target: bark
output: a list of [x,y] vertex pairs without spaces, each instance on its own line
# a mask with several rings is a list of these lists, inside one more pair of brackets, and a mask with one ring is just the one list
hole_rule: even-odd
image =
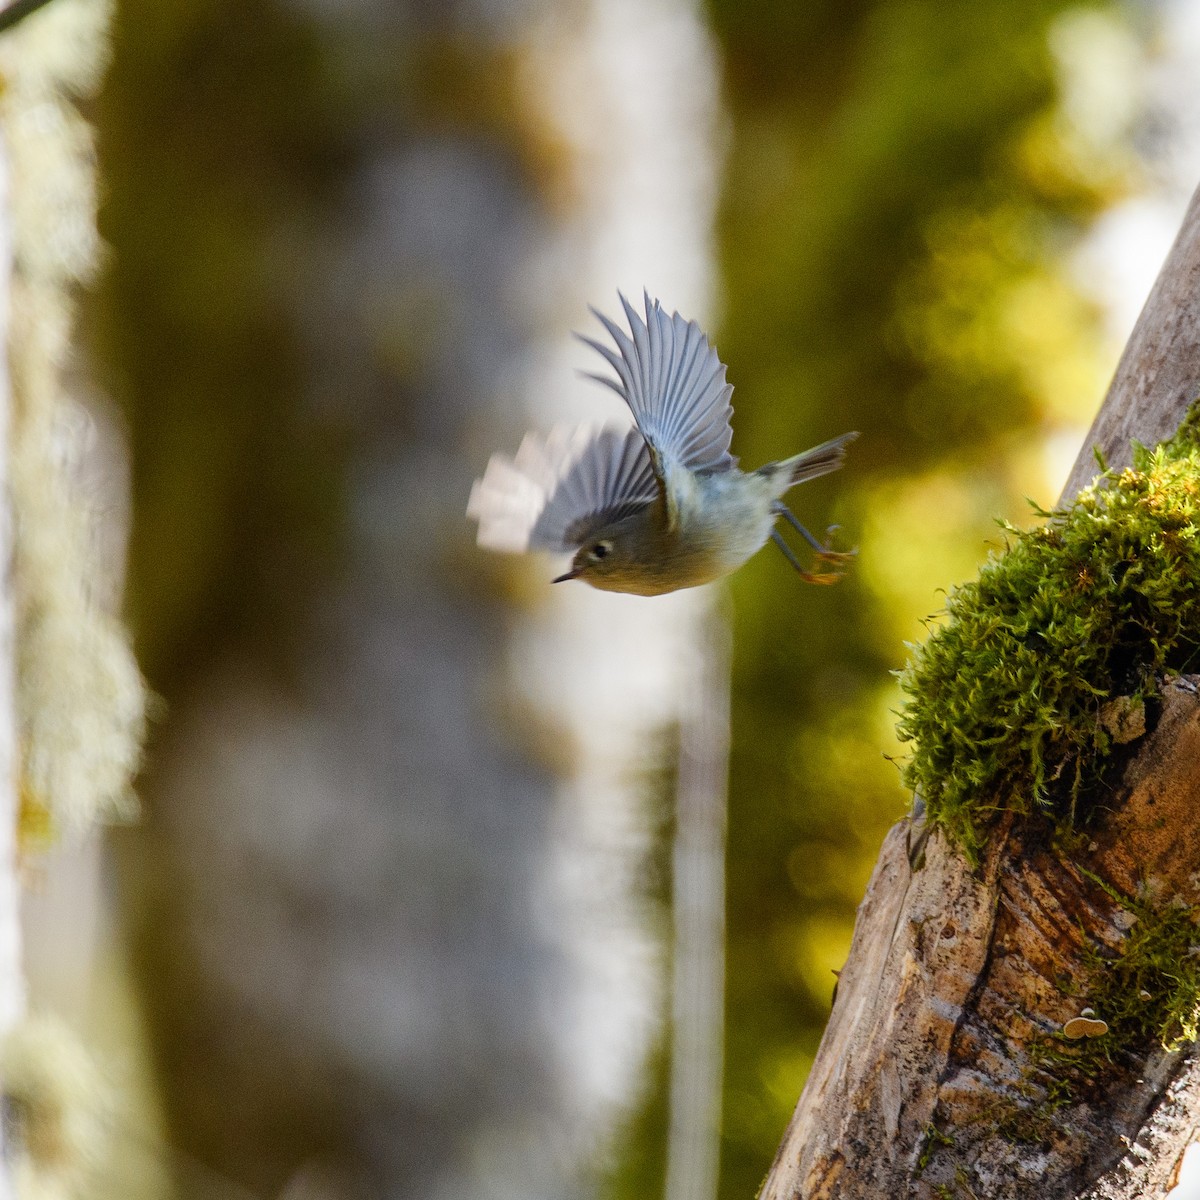
[[[914,842],[922,831],[906,819],[890,831],[861,906],[850,955],[813,1069],[761,1194],[764,1200],[870,1197],[1093,1197],[1099,1200],[1160,1195],[1172,1185],[1182,1153],[1200,1125],[1200,1073],[1188,1053],[1165,1053],[1152,1038],[1140,1047],[1123,1046],[1093,1085],[1075,1088],[1064,1105],[1052,1090],[1056,1076],[1037,1055],[1088,1003],[1078,986],[1089,977],[1088,946],[1118,946],[1130,924],[1116,893],[1195,902],[1200,856],[1200,677],[1186,676],[1165,685],[1159,722],[1134,748],[1100,822],[1085,846],[1054,847],[1028,825],[1002,823],[976,871],[938,834],[928,839],[922,865]],[[1063,493],[1068,499],[1095,474],[1094,446],[1113,467],[1129,463],[1131,438],[1152,446],[1176,429],[1200,389],[1200,192],[1196,193]]]
[[1095,419],[1064,488],[1062,499],[1073,497],[1097,472],[1093,449],[1098,448],[1107,463],[1116,469],[1130,464],[1132,439],[1151,446],[1172,434],[1200,390],[1200,188],[1188,206],[1181,228],[1124,350],[1107,395]]

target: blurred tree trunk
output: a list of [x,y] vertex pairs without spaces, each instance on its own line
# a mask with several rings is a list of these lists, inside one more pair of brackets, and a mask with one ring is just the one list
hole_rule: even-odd
[[717,1195],[722,1098],[725,910],[726,782],[728,769],[731,641],[729,627],[716,619],[699,632],[692,656],[690,699],[681,712],[673,876],[672,988],[669,1111],[664,1200],[709,1200]]
[[[870,1197],[1062,1197],[1127,1198],[1163,1195],[1177,1179],[1183,1153],[1200,1125],[1200,1067],[1189,1050],[1168,1052],[1155,1043],[1114,1053],[1090,1087],[1059,1093],[1036,1051],[1088,1006],[1071,981],[1086,979],[1091,948],[1119,946],[1131,924],[1119,898],[1152,889],[1161,904],[1195,896],[1200,857],[1200,676],[1186,676],[1165,685],[1161,717],[1128,762],[1086,847],[1061,848],[1010,817],[999,823],[976,871],[942,835],[931,836],[920,860],[916,817],[897,823],[887,838],[858,914],[853,944],[817,1059],[761,1194],[764,1200]],[[1152,446],[1175,431],[1200,389],[1200,196],[1198,192],[1119,364],[1113,383],[1062,495],[1069,501],[1094,473],[1094,445],[1113,467],[1129,464],[1131,438]]]
[[[24,1015],[25,988],[21,957],[20,897],[17,858],[18,800],[16,782],[15,746],[14,659],[12,574],[10,569],[12,521],[8,509],[7,464],[8,424],[11,399],[7,350],[12,259],[11,249],[7,149],[0,137],[0,498],[0,563],[4,563],[4,587],[0,594],[0,1038],[8,1034]],[[0,1130],[0,1200],[7,1200],[13,1193],[8,1167],[13,1157],[7,1146],[9,1131],[6,1122]]]
[[[621,403],[573,372],[585,359],[568,330],[644,285],[690,315],[704,315],[712,286],[711,230],[719,167],[717,61],[695,0],[461,3],[295,0],[280,6],[222,2],[166,14],[151,0],[128,0],[105,104],[112,340],[133,431],[136,517],[130,580],[146,672],[171,709],[144,785],[149,818],[126,838],[130,904],[178,1147],[258,1195],[586,1199],[603,1186],[590,1164],[636,1097],[644,1058],[659,1033],[664,982],[657,936],[642,898],[655,836],[646,796],[660,745],[692,718],[688,654],[712,618],[706,594],[689,592],[649,605],[580,587],[549,588],[552,568],[481,553],[464,512],[471,482],[494,450],[514,451],[527,428],[619,416]],[[719,976],[711,978],[695,1064],[706,1088],[719,1082]]]

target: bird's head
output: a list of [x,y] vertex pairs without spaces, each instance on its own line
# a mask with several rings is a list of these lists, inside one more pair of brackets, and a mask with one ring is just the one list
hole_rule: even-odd
[[570,570],[554,581],[578,579],[600,590],[650,596],[703,582],[703,578],[692,578],[690,572],[680,575],[672,541],[663,531],[657,509],[652,506],[591,532],[575,551]]
[[558,582],[579,578],[595,587],[607,590],[621,590],[620,581],[628,575],[633,564],[628,553],[628,539],[622,538],[613,530],[592,537],[575,552],[570,570],[553,581]]

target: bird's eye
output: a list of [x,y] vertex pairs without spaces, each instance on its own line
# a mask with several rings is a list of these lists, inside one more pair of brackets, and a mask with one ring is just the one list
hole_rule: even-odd
[[598,542],[592,549],[592,554],[595,559],[604,559],[610,552],[612,547],[610,542]]

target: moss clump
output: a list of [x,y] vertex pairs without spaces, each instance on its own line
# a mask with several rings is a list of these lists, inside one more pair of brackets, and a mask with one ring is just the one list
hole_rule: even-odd
[[1009,544],[983,566],[978,579],[951,592],[943,618],[900,676],[906,699],[897,730],[913,747],[903,778],[923,796],[931,823],[944,829],[975,859],[992,820],[1002,811],[1047,813],[1063,825],[1072,824],[1083,790],[1096,780],[1115,742],[1110,700],[1132,695],[1134,704],[1157,691],[1156,674],[1190,669],[1200,661],[1200,548],[1200,418],[1194,408],[1178,435],[1152,452],[1137,448],[1133,467],[1119,473],[1105,471],[1064,511],[1042,512],[1047,524],[1026,532],[1007,525]]

